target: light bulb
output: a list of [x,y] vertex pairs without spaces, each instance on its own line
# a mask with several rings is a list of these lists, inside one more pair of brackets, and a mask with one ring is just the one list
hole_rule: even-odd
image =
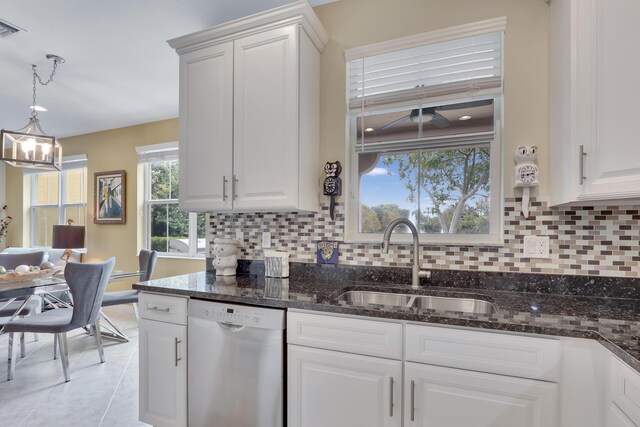
[[25,154],[29,154],[31,152],[35,151],[36,142],[34,138],[27,138],[26,140],[22,142],[22,149]]
[[41,145],[41,148],[43,160],[45,160],[47,159],[51,149],[51,146],[47,143]]

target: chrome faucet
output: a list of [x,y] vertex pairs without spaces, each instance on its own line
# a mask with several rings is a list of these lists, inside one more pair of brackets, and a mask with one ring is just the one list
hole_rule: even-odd
[[391,234],[394,228],[401,224],[406,225],[410,230],[413,236],[413,255],[414,259],[412,269],[412,288],[417,289],[419,288],[419,278],[430,278],[431,272],[427,270],[421,270],[419,264],[419,237],[418,232],[414,224],[406,218],[397,218],[389,223],[385,230],[382,245],[382,251],[385,255],[389,252],[390,238]]

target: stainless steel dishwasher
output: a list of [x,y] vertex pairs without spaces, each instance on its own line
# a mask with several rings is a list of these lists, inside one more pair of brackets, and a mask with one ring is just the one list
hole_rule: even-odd
[[284,414],[284,347],[285,311],[281,310],[197,300],[189,301],[188,316],[188,426],[196,427],[283,427]]

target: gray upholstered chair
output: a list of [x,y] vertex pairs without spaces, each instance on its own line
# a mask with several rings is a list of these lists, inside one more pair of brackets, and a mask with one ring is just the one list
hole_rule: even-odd
[[[106,292],[102,303],[102,307],[105,307],[124,304],[133,304],[133,307],[136,318],[138,318],[137,304],[138,300],[138,290],[127,290],[123,291]],[[151,279],[157,260],[157,252],[142,249],[139,254],[139,269],[143,272],[140,277],[140,281],[147,281]],[[125,339],[128,339],[126,337],[108,317],[102,313],[103,319],[113,328],[115,333]]]
[[90,325],[93,327],[101,363],[104,363],[104,354],[102,346],[99,322],[100,309],[105,289],[112,271],[115,264],[115,258],[112,258],[103,263],[68,263],[65,269],[65,278],[72,296],[74,304],[72,309],[68,308],[56,309],[22,318],[16,319],[5,326],[5,332],[9,333],[9,353],[8,380],[12,380],[15,372],[15,359],[13,339],[15,333],[31,332],[56,334],[57,342],[59,346],[65,381],[70,382],[67,340],[67,332]]
[[[0,300],[0,318],[9,317],[16,315],[21,317],[40,312],[42,305],[42,300],[39,298],[31,298],[21,310],[20,306],[24,303],[25,297],[20,297],[13,301],[7,300]],[[0,254],[0,266],[4,267],[8,270],[12,270],[21,265],[39,266],[45,261],[46,255],[42,250],[37,252],[13,254]],[[21,350],[21,356],[25,358],[26,348],[23,332],[20,336]],[[37,340],[37,334],[35,334],[35,340]],[[19,308],[20,312],[16,314]],[[30,290],[32,294],[34,290]]]

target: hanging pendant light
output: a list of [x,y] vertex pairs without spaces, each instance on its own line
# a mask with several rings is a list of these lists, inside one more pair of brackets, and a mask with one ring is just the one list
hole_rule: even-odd
[[37,66],[32,64],[33,76],[33,103],[31,107],[32,111],[28,124],[24,128],[14,131],[0,130],[0,136],[2,143],[2,150],[0,154],[0,159],[15,167],[61,171],[62,159],[62,148],[54,136],[49,136],[43,131],[38,118],[38,105],[36,101],[36,86],[38,81],[43,86],[51,83],[55,74],[58,64],[64,63],[64,59],[56,55],[46,54],[47,59],[53,60],[53,69],[48,80],[43,82],[37,72]]

